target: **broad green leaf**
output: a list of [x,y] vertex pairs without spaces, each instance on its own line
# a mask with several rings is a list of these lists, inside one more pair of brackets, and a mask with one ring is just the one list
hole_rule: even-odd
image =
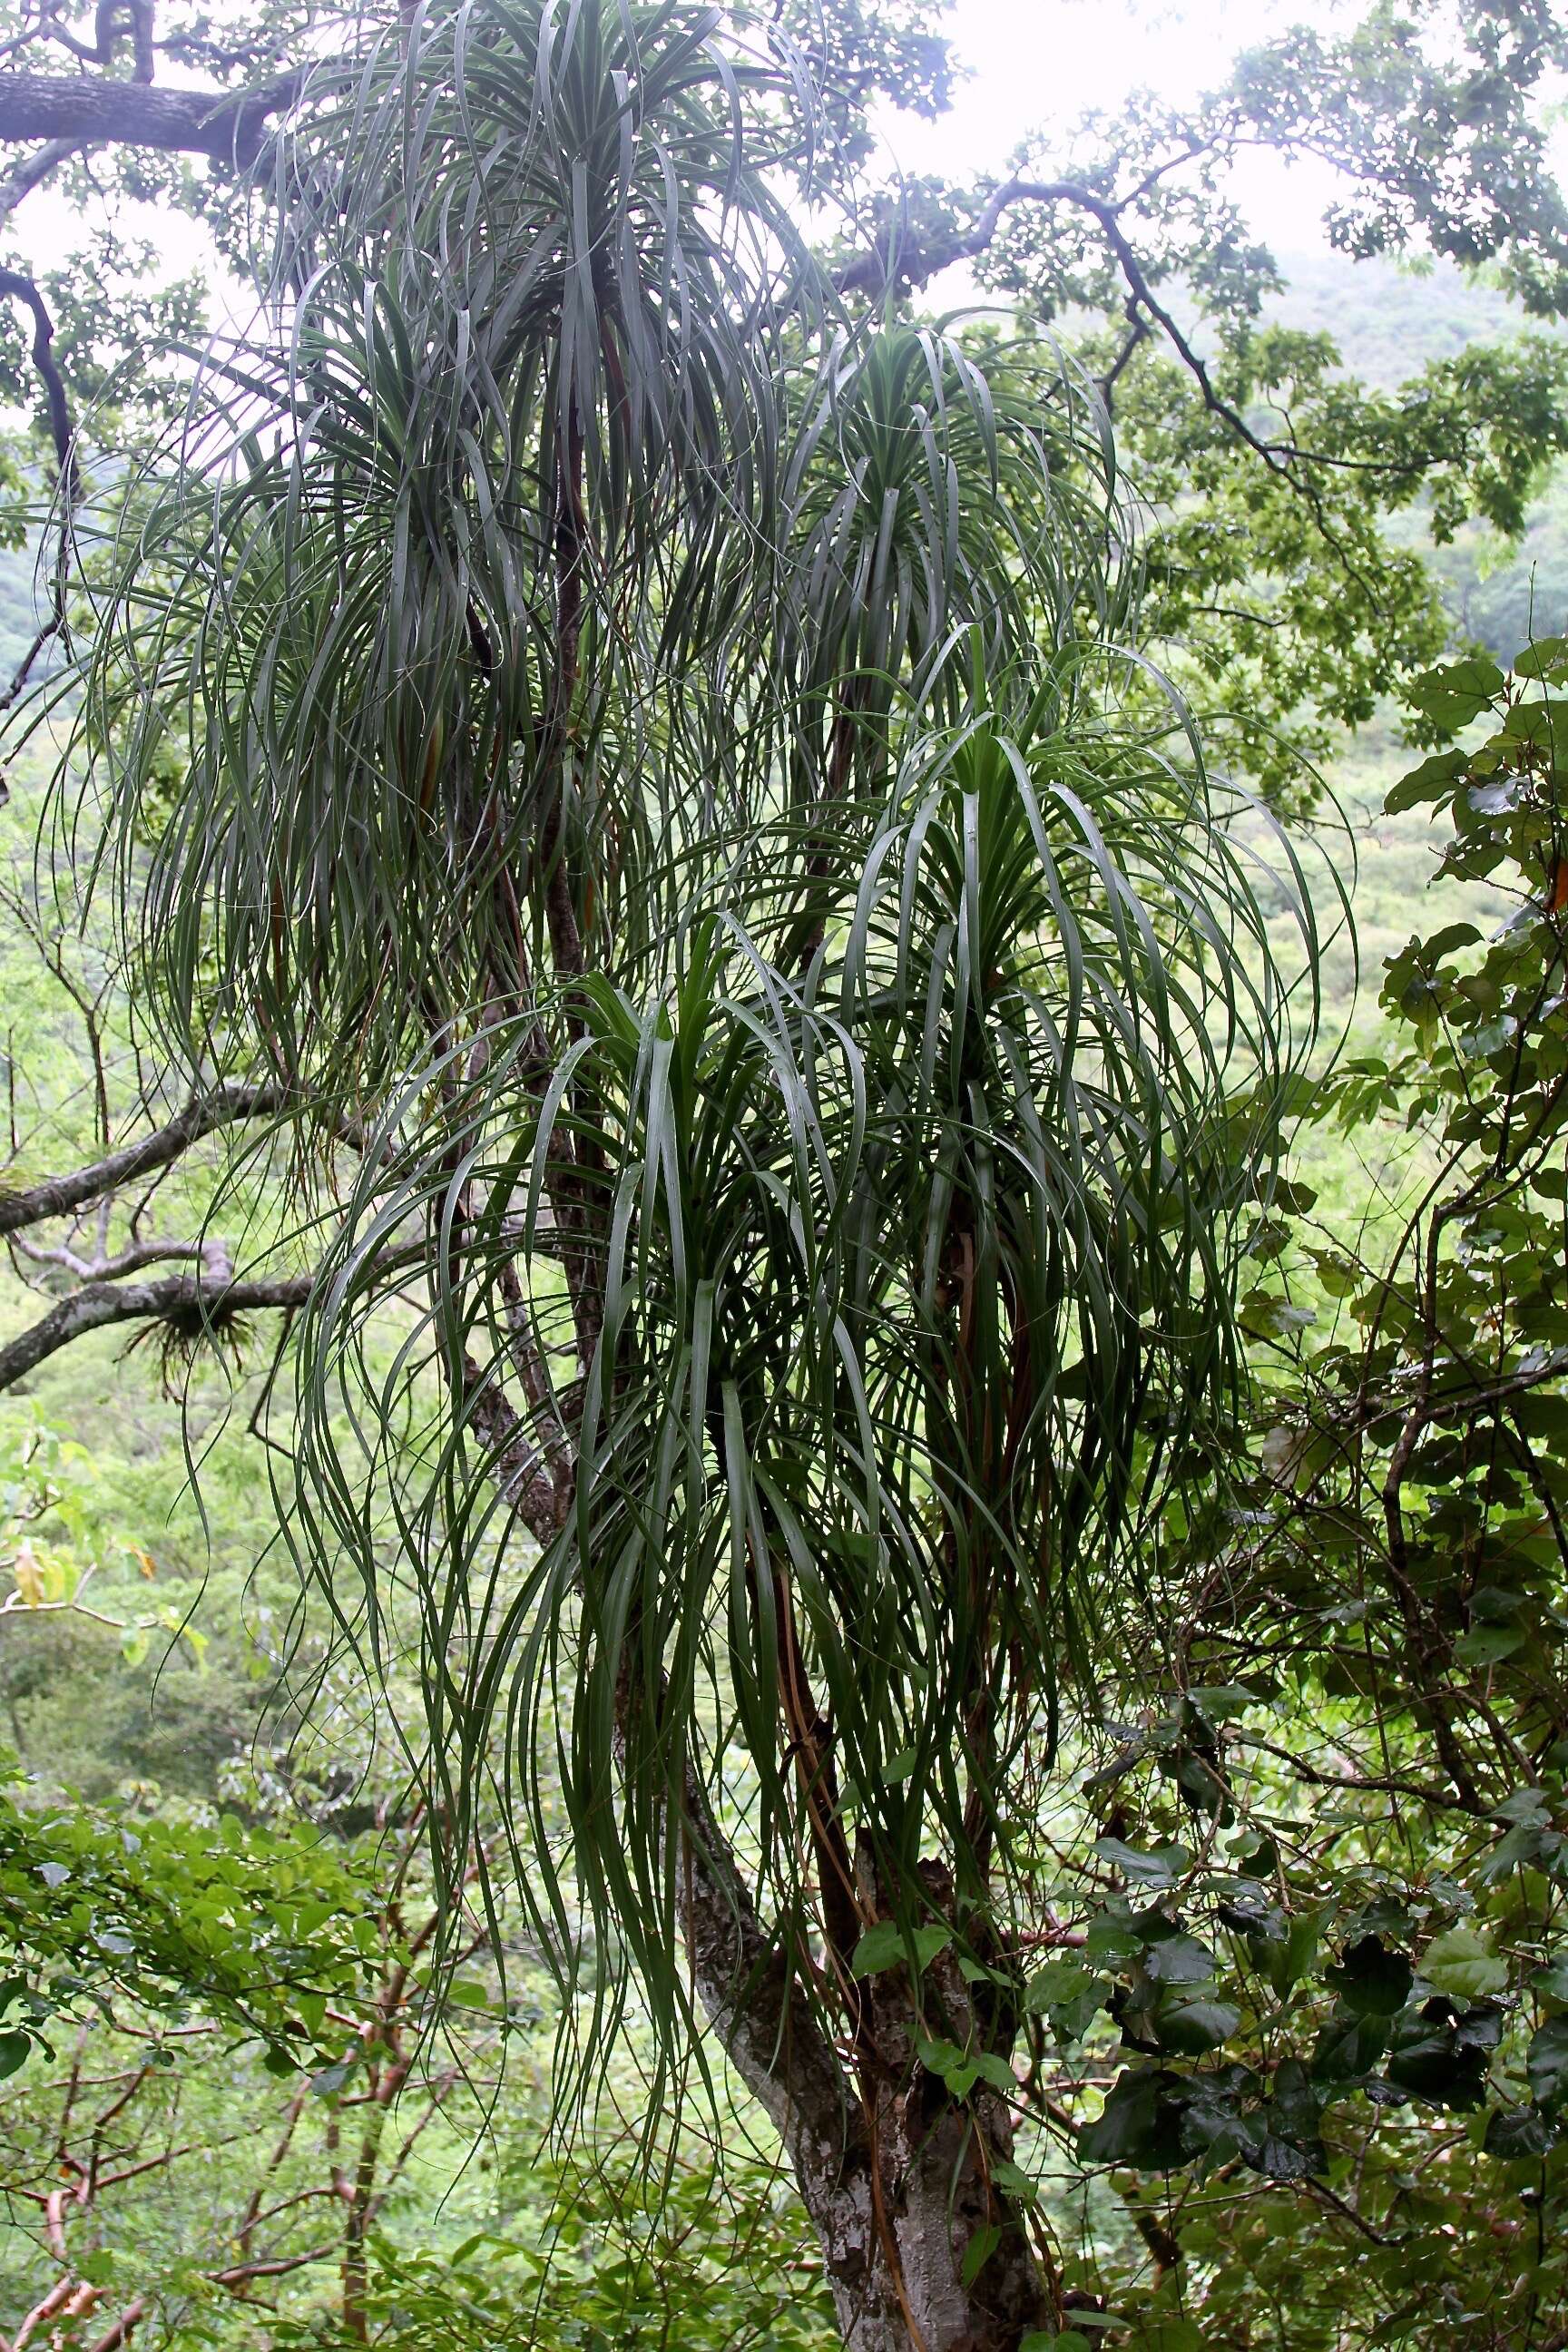
[[960,2270],[961,2282],[965,2288],[972,2287],[1000,2244],[1003,2233],[999,2224],[984,2223],[974,2231],[964,2251]]
[[1339,1965],[1326,1971],[1327,1980],[1334,1987],[1345,2007],[1357,2016],[1387,2018],[1402,2009],[1408,1998],[1415,1971],[1405,1955],[1390,1950],[1379,1937],[1369,1934],[1346,1950]]
[[1106,1836],[1096,1839],[1093,1851],[1134,1884],[1162,1888],[1169,1885],[1188,1868],[1191,1857],[1187,1849],[1174,1843],[1150,1850],[1138,1849],[1115,1837]]
[[1233,2004],[1213,2000],[1188,2000],[1162,2006],[1156,2029],[1162,2048],[1189,2055],[1201,2055],[1228,2041],[1237,2031],[1241,2013]]
[[1558,683],[1568,681],[1568,637],[1550,635],[1535,639],[1520,653],[1513,665],[1516,674],[1523,677]]
[[1556,2141],[1556,2127],[1540,2109],[1530,2105],[1498,2108],[1489,2118],[1482,2145],[1486,2153],[1503,2161],[1534,2161],[1548,2153]]
[[1124,2070],[1107,2096],[1101,2115],[1080,2129],[1077,2145],[1080,2161],[1090,2164],[1125,2164],[1138,2168],[1163,2168],[1181,2159],[1179,2116],[1168,2102],[1169,2079],[1156,2069]]
[[922,1970],[952,1943],[952,1930],[931,1922],[916,1927],[908,1941],[896,1922],[886,1921],[868,1928],[858,1942],[850,1962],[854,1976],[863,1979],[907,1962],[912,1944],[917,1970]]
[[991,2178],[998,2188],[1026,2203],[1035,2203],[1039,2193],[1037,2183],[1015,2163],[1007,2159],[996,2159],[991,2165]]
[[1447,751],[1431,756],[1393,786],[1384,802],[1385,812],[1392,815],[1447,796],[1449,788],[1465,771],[1466,761],[1462,752]]
[[1433,1940],[1420,1960],[1420,1973],[1442,1991],[1474,2000],[1503,1990],[1508,1980],[1508,1967],[1478,1933],[1467,1927],[1456,1927]]
[[1436,725],[1449,732],[1466,726],[1488,709],[1505,688],[1504,673],[1492,662],[1479,656],[1431,668],[1408,682],[1403,689],[1405,700]]

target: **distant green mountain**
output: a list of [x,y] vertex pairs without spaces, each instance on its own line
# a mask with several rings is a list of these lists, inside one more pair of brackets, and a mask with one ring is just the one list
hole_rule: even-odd
[[1331,336],[1348,372],[1378,389],[1392,389],[1431,362],[1451,357],[1476,341],[1503,338],[1532,324],[1515,301],[1445,260],[1422,272],[1383,257],[1358,261],[1325,248],[1279,257],[1289,288],[1270,305],[1270,316],[1293,328]]
[[[1531,328],[1550,333],[1500,292],[1445,262],[1422,274],[1377,257],[1360,263],[1323,249],[1280,257],[1289,286],[1271,307],[1271,316],[1289,326],[1331,336],[1347,372],[1384,391],[1417,375],[1428,362],[1454,356],[1474,342],[1502,339]],[[1568,468],[1562,467],[1528,517],[1525,540],[1516,550],[1485,526],[1469,527],[1449,546],[1429,551],[1457,632],[1487,646],[1500,661],[1509,662],[1531,637],[1568,632]],[[1418,525],[1407,536],[1419,540]]]

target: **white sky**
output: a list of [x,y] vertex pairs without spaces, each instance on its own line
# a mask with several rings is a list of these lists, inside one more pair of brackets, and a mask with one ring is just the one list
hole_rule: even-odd
[[[931,123],[886,109],[879,123],[889,152],[906,173],[937,172],[953,179],[1000,168],[1017,142],[1037,127],[1068,125],[1090,108],[1114,109],[1135,89],[1148,87],[1176,106],[1221,83],[1235,55],[1291,24],[1327,20],[1339,13],[1328,0],[953,0],[942,26],[970,72],[948,114]],[[1336,177],[1329,167],[1259,156],[1246,159],[1230,184],[1257,233],[1284,251],[1300,251],[1321,242],[1321,215],[1335,191]]]

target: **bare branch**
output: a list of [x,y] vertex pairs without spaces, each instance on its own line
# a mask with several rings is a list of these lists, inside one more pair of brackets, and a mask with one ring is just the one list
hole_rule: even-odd
[[224,1126],[273,1115],[283,1107],[283,1092],[272,1087],[227,1085],[205,1097],[196,1097],[165,1126],[115,1152],[63,1175],[47,1179],[24,1192],[0,1192],[0,1236],[68,1213],[151,1172],[168,1167],[196,1141]]
[[1238,1734],[1243,1745],[1267,1754],[1288,1766],[1297,1780],[1308,1785],[1347,1793],[1396,1794],[1426,1805],[1460,1811],[1481,1821],[1492,1818],[1484,1804],[1406,1779],[1385,1775],[1366,1776],[1346,1772],[1328,1772],[1310,1765],[1291,1752],[1257,1735]]
[[[1042,182],[1014,176],[997,184],[969,230],[922,248],[911,239],[901,241],[895,226],[871,250],[858,256],[835,275],[838,291],[879,294],[893,284],[920,289],[943,270],[963,260],[977,258],[993,245],[1006,212],[1016,204],[1066,205],[1088,214],[1097,224],[1130,291],[1127,315],[1135,327],[1140,317],[1159,326],[1197,386],[1205,408],[1272,471],[1319,506],[1310,484],[1301,480],[1299,467],[1320,466],[1389,476],[1412,472],[1411,465],[1307,449],[1289,440],[1265,439],[1216,388],[1203,355],[1155,294],[1148,274],[1121,226],[1121,217],[1149,184],[1114,200],[1074,181]],[[1121,351],[1110,378],[1112,384],[1132,354],[1136,340]],[[1160,168],[1163,171],[1192,159],[1184,155]],[[1320,528],[1333,539],[1319,507]]]
[[1152,331],[1135,299],[1130,298],[1125,307],[1125,315],[1129,321],[1129,331],[1109,370],[1100,380],[1100,389],[1108,415],[1111,412],[1115,390],[1121,375],[1142,344],[1149,339]]
[[121,33],[128,30],[132,43],[135,80],[142,85],[153,81],[155,25],[153,0],[99,0],[95,14],[95,37],[93,45],[83,42],[57,18],[47,18],[44,30],[82,61],[111,65]]
[[233,2289],[244,2286],[256,2280],[283,2276],[307,2266],[331,2259],[339,2250],[330,2242],[292,2255],[247,2263],[205,2274],[210,2284]]
[[676,1858],[678,1909],[696,1992],[737,2072],[767,2112],[805,2177],[804,2154],[808,2147],[847,2155],[857,2136],[847,2079],[808,2006],[790,1957],[766,1931],[695,1772],[685,1772],[680,1849]]
[[[688,1765],[683,1777],[681,1818],[670,1824],[676,1853],[677,1908],[695,1992],[742,2080],[756,2095],[795,2157],[807,2146],[844,2150],[854,2137],[854,2126],[846,2077],[805,1998],[790,1956],[768,1932],[698,1776]],[[529,1525],[531,1509],[540,1511],[539,1540],[547,1542],[562,1523],[549,1515],[559,1507],[546,1469],[498,1383],[489,1380],[469,1388],[468,1406],[472,1421],[494,1449],[490,1472],[500,1492]]]
[[59,1266],[82,1282],[118,1280],[156,1263],[201,1260],[207,1245],[198,1241],[151,1240],[135,1243],[112,1256],[106,1252],[88,1260],[67,1247],[47,1249],[18,1237],[14,1246],[31,1263]]
[[1141,312],[1159,325],[1196,382],[1205,406],[1221,418],[1238,437],[1276,473],[1286,474],[1289,458],[1305,453],[1264,441],[1216,390],[1204,359],[1153,292],[1150,280],[1120,223],[1124,203],[1100,196],[1078,182],[1036,182],[1016,176],[998,184],[970,230],[927,251],[900,246],[895,230],[879,248],[861,256],[837,274],[840,291],[879,291],[891,281],[918,287],[959,260],[976,258],[992,245],[1007,211],[1019,203],[1069,206],[1088,214],[1098,225],[1118,264],[1130,292],[1129,313]]
[[55,2284],[23,2317],[9,2347],[9,2352],[22,2352],[38,2327],[58,2315],[77,2291],[76,2283],[68,2274]]
[[490,1457],[490,1474],[537,1541],[546,1545],[558,1535],[572,1512],[572,1458],[546,1440],[544,1452],[535,1444],[535,1433],[523,1422],[493,1378],[488,1378],[471,1360],[465,1360],[464,1382],[469,1420]]
[[173,1276],[142,1285],[98,1283],[82,1287],[0,1349],[0,1392],[10,1387],[53,1354],[95,1328],[129,1321],[161,1322],[174,1328],[207,1327],[216,1334],[237,1317],[255,1310],[296,1310],[309,1300],[315,1278],[310,1275],[237,1281],[208,1275]]

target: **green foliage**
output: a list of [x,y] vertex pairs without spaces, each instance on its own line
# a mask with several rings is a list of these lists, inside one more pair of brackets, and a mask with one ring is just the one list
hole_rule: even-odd
[[[448,1761],[479,1758],[500,1695],[537,1749],[563,1693],[573,1703],[560,1782],[602,1948],[614,1924],[655,1984],[679,1948],[658,1863],[679,1759],[718,1788],[743,1757],[777,1917],[814,1897],[793,1878],[799,1828],[772,1772],[780,1633],[747,1592],[758,1559],[795,1600],[805,1654],[833,1711],[843,1803],[893,1901],[919,1900],[916,1865],[934,1801],[955,1825],[984,1764],[963,1724],[987,1659],[1015,1647],[1048,1693],[1079,1665],[1112,1576],[1162,1490],[1165,1461],[1138,1458],[1137,1430],[1157,1419],[1174,1455],[1230,1384],[1227,1234],[1270,1129],[1278,1038],[1239,959],[1211,985],[1257,1101],[1237,1100],[1194,1018],[1224,925],[1258,941],[1262,926],[1198,796],[1104,736],[1097,772],[1051,704],[1036,739],[977,709],[956,737],[915,752],[867,850],[833,875],[829,938],[798,1001],[759,951],[767,904],[701,923],[651,1005],[595,980],[579,990],[575,1046],[540,1112],[531,1112],[512,1058],[530,1045],[498,1027],[479,1087],[448,1087],[449,1121],[372,1166],[351,1208],[327,1323],[306,1341],[328,1363],[381,1300],[381,1234],[418,1214],[436,1231],[449,1216],[452,1154],[493,1205],[469,1230],[466,1297],[439,1303],[426,1346],[501,1374],[508,1342],[493,1314],[508,1266],[546,1248],[540,1206],[559,1123],[615,1183],[601,1347],[589,1376],[578,1512],[531,1566],[515,1562],[509,1521],[477,1516],[435,1606],[466,1612],[479,1670],[449,1696]],[[468,1438],[463,1428],[400,1507],[421,1558],[452,1559],[448,1498]],[[363,1523],[334,1502],[335,1441],[318,1394],[306,1394],[300,1458],[348,1546]],[[565,1905],[548,1822],[535,1816],[524,1885],[540,1889],[540,1935]],[[980,1936],[994,1899],[956,1835],[952,1867]],[[695,1635],[717,1605],[730,1620],[722,1666]],[[1156,1294],[1172,1300],[1162,1344],[1132,1309]],[[506,1598],[489,1621],[461,1596],[490,1579]],[[612,1731],[626,1685],[647,1693],[647,1713]],[[1045,1551],[1057,1567],[1043,1589],[1025,1570]],[[1029,1770],[1026,1708],[1015,1769]],[[706,1727],[733,1707],[721,1748]]]
[[1506,284],[1540,315],[1560,315],[1568,302],[1568,215],[1553,172],[1548,127],[1530,111],[1529,100],[1568,58],[1562,21],[1546,0],[1475,0],[1458,18],[1434,5],[1377,0],[1347,34],[1297,27],[1242,62],[1235,90],[1252,126],[1285,142],[1297,138],[1345,168],[1356,183],[1329,217],[1334,242],[1358,256],[1401,249],[1421,234],[1435,250],[1467,263],[1493,262]]
[[215,1823],[97,1812],[77,1802],[38,1808],[25,1801],[26,1778],[11,1764],[0,1811],[0,1953],[16,1970],[5,1979],[5,2004],[17,2011],[0,2046],[0,2063],[8,2074],[25,2060],[29,2041],[47,2050],[55,2023],[123,1994],[145,2011],[184,2011],[193,2000],[262,2037],[287,2064],[297,2043],[307,2055],[321,2033],[327,2000],[357,1998],[369,1962],[380,1958],[369,1884],[325,1839],[278,1834],[226,1815]]
[[[1316,1005],[1276,953],[1253,876],[1266,863],[1312,962],[1314,912],[1286,843],[1239,855],[1226,831],[1244,802],[1207,775],[1185,717],[1110,633],[1137,620],[1132,538],[1099,411],[1074,372],[1022,352],[847,320],[780,213],[768,169],[806,158],[816,125],[784,75],[705,48],[698,18],[602,8],[438,15],[353,74],[332,68],[300,138],[339,172],[331,206],[292,206],[276,266],[302,292],[244,358],[210,372],[186,468],[150,483],[111,613],[90,650],[68,789],[103,794],[146,987],[177,1052],[274,1073],[308,1158],[335,1105],[373,1130],[301,1323],[293,1539],[329,1588],[351,1559],[367,1613],[344,1632],[384,1659],[388,1524],[421,1601],[421,1744],[454,1875],[486,1820],[501,1743],[516,1748],[506,1822],[540,1947],[606,1984],[632,1959],[670,2058],[691,2023],[671,1815],[742,1803],[768,1931],[799,1972],[825,1897],[816,1841],[861,1841],[882,1914],[926,1925],[921,1847],[941,1824],[956,1932],[988,1952],[1036,1898],[1013,1860],[1015,1811],[1056,1751],[1062,1687],[1089,1682],[1099,1623],[1137,1589],[1141,1538],[1237,1389],[1237,1223],[1269,1183],[1292,1068],[1312,1042]],[[835,1727],[829,1831],[815,1787],[778,1771],[780,1685],[804,1674]],[[372,1338],[417,1265],[431,1289],[388,1369]],[[169,800],[162,751],[177,710],[191,760]],[[343,1402],[373,1455],[368,1477],[344,1465]],[[541,1775],[549,1764],[571,1832],[568,1868]],[[648,141],[622,165],[628,91]]]
[[[1237,470],[1231,424],[1194,405],[1185,370],[1170,359],[1144,361],[1118,391],[1117,425],[1123,458],[1155,512],[1147,544],[1152,601],[1144,623],[1200,707],[1215,710],[1232,752],[1300,799],[1302,758],[1331,740],[1323,722],[1363,724],[1409,669],[1443,651],[1454,624],[1436,596],[1426,550],[1445,548],[1461,530],[1510,541],[1523,532],[1535,499],[1568,445],[1568,343],[1560,335],[1515,335],[1413,367],[1394,391],[1379,392],[1346,374],[1342,337],[1240,319],[1224,322],[1211,375],[1217,394],[1267,434],[1288,416],[1292,444],[1335,456],[1309,484],[1289,468]],[[1551,584],[1541,578],[1535,625],[1555,625]],[[1473,574],[1474,558],[1447,567],[1457,586]],[[1528,599],[1528,572],[1510,593]]]
[[[1562,1530],[1568,1481],[1563,1150],[1568,1086],[1564,998],[1563,643],[1543,639],[1504,673],[1471,660],[1413,680],[1411,706],[1427,724],[1465,737],[1394,788],[1390,807],[1441,804],[1453,824],[1442,873],[1490,885],[1505,917],[1488,941],[1475,924],[1447,924],[1387,960],[1383,1002],[1403,1049],[1341,1064],[1314,1114],[1358,1130],[1383,1118],[1417,1131],[1425,1158],[1384,1255],[1363,1256],[1353,1234],[1300,1225],[1278,1296],[1301,1310],[1266,1319],[1257,1468],[1236,1500],[1169,1535],[1186,1578],[1194,1543],[1225,1573],[1225,1604],[1188,1622],[1184,1693],[1087,1786],[1114,1791],[1123,1827],[1097,1849],[1127,1882],[1087,1916],[1084,1966],[1046,1974],[1037,2002],[1064,2048],[1118,2033],[1125,2067],[1077,2143],[1079,2161],[1213,2180],[1238,2164],[1270,2189],[1267,2239],[1205,2192],[1175,2229],[1185,2258],[1210,2266],[1205,2325],[1251,2326],[1254,2299],[1289,2293],[1292,2342],[1371,2342],[1392,2310],[1413,2343],[1430,2342],[1422,2298],[1470,2312],[1477,2342],[1511,2344],[1563,2299],[1560,2210],[1568,1763]],[[1278,2213],[1302,2195],[1353,2212],[1354,2262],[1328,2239]],[[1184,1816],[1185,1843],[1156,1844]]]
[[739,2156],[726,2156],[721,2166],[689,2158],[668,2171],[605,2158],[592,2167],[531,2159],[525,2173],[528,2195],[540,2208],[527,2237],[493,2229],[437,2252],[377,2237],[372,2244],[364,2307],[366,2336],[339,2336],[311,2320],[279,2329],[275,2343],[305,2347],[367,2340],[392,2352],[489,2352],[498,2342],[532,2352],[638,2352],[679,2345],[683,2352],[824,2352],[837,2340],[829,2296],[814,2274],[821,2263],[802,2212],[773,2168]]
[[[51,2041],[111,2000],[163,2053],[188,2020],[238,2041],[255,2113],[271,2078],[374,2174],[427,1986],[515,2038],[490,1958],[518,1908],[528,1933],[510,1983],[554,1977],[563,2053],[605,2071],[618,2024],[661,2091],[698,2017],[784,1983],[784,2021],[824,2024],[843,2117],[957,2124],[984,2179],[950,2251],[955,2287],[983,2305],[1030,2216],[1064,2254],[1070,2352],[1113,2326],[1146,2347],[1531,2342],[1565,2301],[1560,2219],[1568,2086],[1563,1130],[1566,648],[1447,661],[1427,572],[1383,527],[1517,534],[1568,427],[1565,347],[1544,337],[1444,352],[1394,387],[1348,383],[1330,338],[1262,313],[1273,274],[1207,187],[1166,195],[1171,120],[1150,101],[1091,168],[1078,229],[1042,206],[984,265],[1034,313],[1020,333],[931,329],[842,306],[780,190],[843,193],[864,159],[868,88],[941,104],[948,60],[917,10],[775,10],[710,42],[701,11],[526,5],[362,26],[276,154],[271,325],[205,370],[182,453],[116,488],[85,707],[58,691],[89,836],[102,810],[143,1013],[195,1069],[269,1073],[291,1091],[288,1193],[250,1186],[256,1231],[322,1248],[279,1504],[339,1623],[417,1727],[441,1896],[412,1978],[402,1881],[295,1829],[175,1809],[68,1810],[46,1785],[0,1815],[0,1918],[17,1952],[0,2032],[33,2148],[56,2147]],[[437,2242],[349,2194],[339,2297],[284,2294],[268,2341],[808,2344],[825,2340],[823,2283],[765,2163],[718,2184],[680,2147],[665,2178],[540,2167]],[[1249,63],[1187,151],[1218,157],[1261,123],[1353,165],[1344,243],[1383,253],[1419,224],[1441,251],[1493,262],[1543,317],[1562,309],[1562,217],[1530,105],[1562,37],[1538,12],[1481,6],[1453,29],[1376,7],[1349,44],[1303,36]],[[1387,804],[1452,815],[1442,875],[1467,904],[1387,961],[1384,1048],[1300,1084],[1327,968],[1304,868],[1265,816],[1209,773],[1151,646],[1279,799],[1310,797],[1280,719],[1357,720],[1408,667],[1412,730],[1439,748]],[[60,1448],[12,1497],[13,1633],[88,1632],[87,1567],[112,1631],[178,1630],[183,1595],[121,1612],[86,1468]],[[1113,199],[1146,248],[1149,289],[1185,282],[1208,373],[1089,331],[1150,511],[1137,514],[1079,363],[1042,344],[1044,318],[1122,311],[1127,283],[1100,212]],[[1301,1108],[1390,1171],[1384,1214],[1345,1223],[1276,1172],[1282,1118]],[[209,2341],[224,2277],[189,2263],[156,2288],[165,2333]],[[34,1740],[91,1671],[59,1649],[9,1699]],[[114,352],[58,289],[78,373],[111,400]],[[703,1877],[752,1943],[717,1971],[691,1889]],[[86,2254],[78,2293],[128,2284],[121,2241]],[[281,1814],[291,1791],[266,1758],[230,1783]],[[173,396],[155,368],[126,394],[131,437]],[[912,191],[951,246],[974,205]],[[459,2143],[477,2109],[436,2099],[424,2120]],[[63,1135],[84,1118],[53,1068],[42,1097]],[[846,92],[834,62],[864,36],[868,84]],[[749,2261],[725,2261],[732,2189]]]

